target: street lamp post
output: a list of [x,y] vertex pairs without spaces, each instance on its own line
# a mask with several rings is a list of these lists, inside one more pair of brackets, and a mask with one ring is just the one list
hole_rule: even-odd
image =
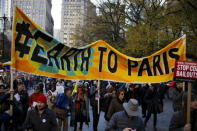
[[8,19],[5,15],[5,13],[3,17],[0,17],[0,20],[3,20],[3,26],[2,39],[2,60],[4,59],[5,47],[4,49],[5,45],[5,40],[4,35],[6,34],[4,34],[6,30],[6,22]]

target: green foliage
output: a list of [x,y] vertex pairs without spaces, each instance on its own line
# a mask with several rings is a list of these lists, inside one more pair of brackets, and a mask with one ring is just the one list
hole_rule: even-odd
[[165,2],[162,0],[123,0],[123,2],[120,0],[107,0],[101,3],[98,7],[100,11],[100,15],[95,17],[92,24],[86,25],[78,30],[74,37],[76,45],[78,46],[84,43],[88,44],[101,39],[107,42],[123,53],[130,56],[137,57],[143,57],[149,55],[162,48],[171,42],[186,34],[187,38],[187,53],[197,57],[196,51],[197,49],[197,0],[166,0]]

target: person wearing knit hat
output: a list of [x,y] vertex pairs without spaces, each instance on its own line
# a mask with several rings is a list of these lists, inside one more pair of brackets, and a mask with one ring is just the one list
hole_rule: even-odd
[[46,96],[45,96],[42,94],[38,96],[36,102],[37,100],[37,105],[36,105],[38,110],[41,110],[45,108],[47,104],[47,100]]
[[56,131],[57,129],[57,122],[56,117],[53,111],[48,108],[47,105],[47,99],[45,95],[41,94],[37,97],[36,103],[37,101],[36,107],[34,108],[32,108],[28,111],[26,119],[24,124],[24,128],[28,130],[31,129],[34,131]]
[[47,105],[47,100],[46,96],[45,96],[42,94],[37,97],[37,102],[40,103],[45,103],[43,104]]
[[39,96],[44,93],[41,93],[40,88],[41,87],[37,86],[34,88],[34,93],[30,95],[29,100],[29,107],[35,107],[36,103],[35,103],[37,100],[38,96]]

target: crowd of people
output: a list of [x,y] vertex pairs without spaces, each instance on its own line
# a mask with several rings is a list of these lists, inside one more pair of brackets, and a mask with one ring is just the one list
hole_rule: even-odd
[[[164,112],[164,105],[163,100],[166,96],[172,99],[174,113],[170,122],[169,129],[171,131],[177,131],[181,129],[185,131],[197,131],[197,94],[196,87],[197,89],[196,81],[192,84],[191,111],[191,119],[190,124],[186,122],[187,92],[187,90],[183,91],[183,82],[174,82],[154,84],[143,84],[121,83],[114,82],[93,80],[91,81],[78,81],[60,80],[34,76],[36,78],[16,78],[14,81],[14,92],[10,91],[9,84],[4,81],[2,77],[0,79],[0,131],[57,131],[67,131],[72,126],[74,131],[83,130],[83,124],[89,125],[90,121],[93,121],[93,127],[90,131],[97,131],[99,121],[100,113],[104,111],[104,118],[106,121],[106,126],[105,131],[145,131],[151,115],[153,115],[153,130],[156,131],[157,129],[158,114]],[[92,108],[93,119],[90,119],[90,108]],[[28,90],[33,90],[35,91],[31,94],[28,94]],[[13,112],[10,114],[10,106],[13,106]],[[13,93],[14,98],[10,100],[10,98]],[[171,95],[169,95],[169,90],[171,91]]]

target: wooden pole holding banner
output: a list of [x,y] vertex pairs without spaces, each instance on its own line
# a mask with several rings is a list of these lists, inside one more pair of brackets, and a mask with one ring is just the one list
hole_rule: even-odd
[[100,112],[100,81],[99,79],[97,84],[98,92],[98,106],[97,104],[98,108],[98,115]]
[[186,82],[183,82],[183,92],[185,92],[185,88]]
[[[185,89],[187,82],[183,82],[183,93],[185,93]],[[182,109],[185,105],[184,104],[184,100],[182,98]]]
[[[11,66],[10,67],[10,80],[11,78],[10,83],[10,100],[13,101],[14,95],[13,82],[13,70]],[[13,114],[13,106],[14,105],[10,104],[10,113],[9,111],[11,117]]]
[[[13,52],[14,54],[13,50],[15,50],[15,42],[13,36],[14,38],[14,25],[13,27],[15,20],[15,11],[16,7],[14,5],[13,7],[13,12],[12,27],[12,38],[11,53],[11,57],[10,72],[10,99],[12,102],[14,98],[14,94],[13,81],[13,70],[12,66],[13,62]],[[11,117],[13,114],[13,105],[10,105],[10,113],[9,111]],[[13,4],[12,2],[11,4]]]
[[188,82],[188,86],[187,99],[187,124],[190,124],[191,116],[191,82]]

